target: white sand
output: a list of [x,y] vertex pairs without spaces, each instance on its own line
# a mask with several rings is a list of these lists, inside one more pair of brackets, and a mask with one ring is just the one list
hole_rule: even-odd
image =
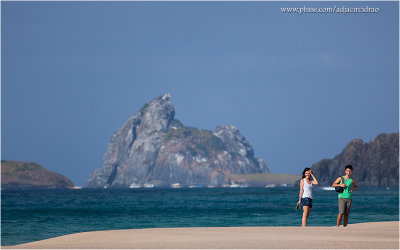
[[263,227],[185,228],[143,229],[121,230],[87,232],[68,235],[15,246],[1,247],[7,249],[11,248],[24,249],[115,249],[230,249],[345,249],[399,249],[399,221],[394,222],[381,222],[354,224],[349,224],[347,228],[327,227]]

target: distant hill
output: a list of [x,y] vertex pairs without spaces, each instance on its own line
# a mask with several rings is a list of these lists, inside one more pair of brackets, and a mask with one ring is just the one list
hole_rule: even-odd
[[2,189],[22,189],[45,188],[71,188],[74,186],[72,182],[64,176],[55,172],[49,171],[44,168],[37,163],[27,162],[11,161],[7,161],[1,160],[1,185]]
[[340,154],[331,159],[325,159],[313,164],[311,168],[313,172],[318,179],[320,185],[331,186],[334,180],[339,176],[344,174],[344,167],[349,164],[353,166],[353,176],[359,186],[378,187],[399,187],[399,133],[393,133],[391,134],[379,134],[373,141],[366,143],[359,139],[355,139],[348,144]]

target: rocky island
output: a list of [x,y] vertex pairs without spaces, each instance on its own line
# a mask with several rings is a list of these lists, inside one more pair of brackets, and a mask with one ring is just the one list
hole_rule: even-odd
[[175,119],[175,111],[170,99],[170,95],[166,94],[155,98],[134,115],[119,129],[113,133],[108,145],[108,151],[104,157],[103,167],[93,171],[86,184],[86,188],[102,188],[167,187],[215,187],[233,184],[231,176],[235,174],[262,174],[269,173],[269,169],[263,160],[254,156],[254,150],[250,144],[235,126],[219,126],[212,131],[184,126],[179,120]]
[[332,159],[324,159],[313,164],[311,168],[318,179],[320,185],[331,186],[334,180],[339,176],[344,174],[344,167],[349,164],[353,166],[354,170],[352,175],[359,186],[378,187],[399,187],[399,133],[392,133],[390,134],[380,134],[372,142],[365,142],[360,139],[354,139],[345,147],[343,151]]
[[8,161],[1,160],[1,185],[2,189],[46,189],[67,188],[71,188],[74,186],[71,180],[60,174],[48,170],[36,163],[30,162]]

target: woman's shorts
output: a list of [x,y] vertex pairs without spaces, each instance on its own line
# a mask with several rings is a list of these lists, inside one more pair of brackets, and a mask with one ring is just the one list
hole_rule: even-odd
[[346,215],[350,213],[351,203],[352,203],[352,199],[340,198],[339,199],[339,214],[346,214]]
[[312,208],[312,200],[313,199],[309,198],[305,197],[307,198],[302,198],[301,201],[302,206],[310,206],[308,207]]

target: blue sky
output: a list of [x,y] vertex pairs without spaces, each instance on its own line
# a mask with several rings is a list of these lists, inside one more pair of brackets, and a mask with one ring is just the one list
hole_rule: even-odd
[[[398,132],[399,124],[399,37],[398,2],[1,2],[1,127],[1,158],[7,160],[34,161],[48,169],[64,174],[77,185],[84,185],[93,169],[101,168],[111,134],[118,129],[147,102],[160,94],[170,93],[177,117],[186,125],[210,130],[219,125],[236,125],[253,147],[257,157],[263,158],[273,173],[299,174],[303,169],[324,158],[332,158],[343,150],[347,143],[356,138],[371,142],[380,133]],[[381,9],[378,13],[336,14],[282,14],[280,7],[358,7],[367,6]]]

